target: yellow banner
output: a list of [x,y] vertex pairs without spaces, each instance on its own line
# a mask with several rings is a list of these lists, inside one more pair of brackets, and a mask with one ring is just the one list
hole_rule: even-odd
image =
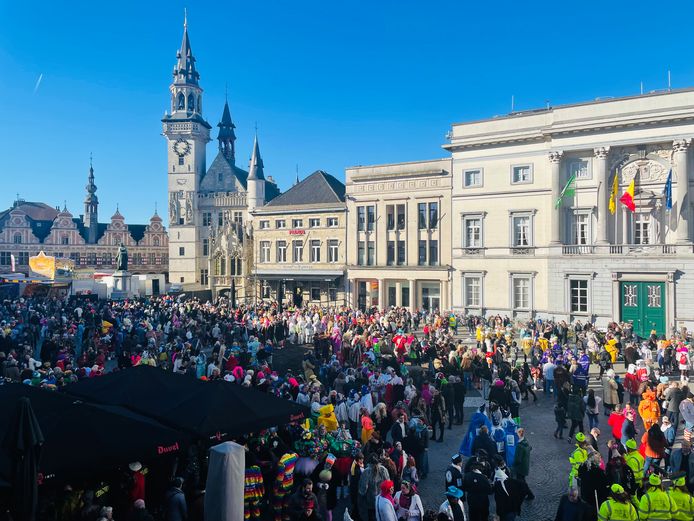
[[33,256],[29,258],[29,267],[33,273],[52,279],[55,277],[55,257],[51,256],[46,256],[42,250],[37,256]]

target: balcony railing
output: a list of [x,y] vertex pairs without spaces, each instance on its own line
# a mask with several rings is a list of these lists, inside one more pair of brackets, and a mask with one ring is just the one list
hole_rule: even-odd
[[562,255],[575,255],[594,254],[594,245],[562,245]]
[[526,256],[530,256],[534,255],[534,252],[535,248],[533,247],[525,247],[513,246],[510,250],[512,255]]
[[612,255],[672,255],[676,254],[676,246],[671,244],[624,244],[620,245],[609,245],[609,253]]

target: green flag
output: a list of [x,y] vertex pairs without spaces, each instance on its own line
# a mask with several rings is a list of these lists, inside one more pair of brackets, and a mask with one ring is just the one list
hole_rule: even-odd
[[573,197],[575,193],[575,188],[576,174],[574,173],[569,179],[564,187],[555,203],[555,209],[558,209],[561,205],[564,197]]

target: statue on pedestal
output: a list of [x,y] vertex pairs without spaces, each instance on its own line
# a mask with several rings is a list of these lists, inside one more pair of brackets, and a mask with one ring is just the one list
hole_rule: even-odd
[[128,265],[128,253],[123,243],[121,243],[116,257],[116,271],[127,271]]

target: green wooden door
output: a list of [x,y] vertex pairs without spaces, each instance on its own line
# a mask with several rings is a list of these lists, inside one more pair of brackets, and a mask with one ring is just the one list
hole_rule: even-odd
[[643,337],[648,337],[653,329],[660,335],[665,334],[665,285],[661,282],[645,282],[625,281],[620,284],[620,296],[621,320],[633,323],[635,333]]

